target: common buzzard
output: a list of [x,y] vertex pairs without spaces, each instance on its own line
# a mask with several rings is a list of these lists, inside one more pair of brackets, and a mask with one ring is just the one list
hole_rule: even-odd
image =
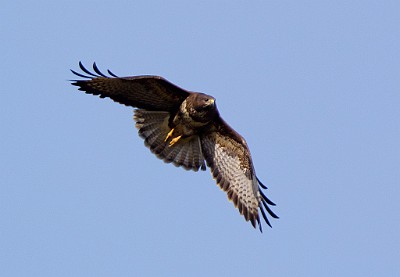
[[206,94],[187,91],[158,76],[145,76],[119,77],[108,70],[109,77],[102,73],[94,62],[93,67],[94,73],[90,72],[79,62],[82,73],[70,70],[76,75],[86,80],[73,80],[72,85],[78,86],[80,90],[86,93],[100,96],[102,98],[108,97],[118,103],[137,108],[134,112],[134,118],[139,135],[143,138],[146,146],[159,158],[176,166],[181,166],[187,170],[205,170],[207,165],[211,170],[212,175],[222,190],[226,192],[229,199],[244,217],[248,221],[256,228],[257,224],[262,232],[259,210],[267,224],[272,227],[263,208],[274,218],[278,218],[272,211],[268,205],[276,205],[267,198],[261,189],[267,189],[256,176],[249,149],[243,137],[230,127],[221,117],[216,106],[215,98]]

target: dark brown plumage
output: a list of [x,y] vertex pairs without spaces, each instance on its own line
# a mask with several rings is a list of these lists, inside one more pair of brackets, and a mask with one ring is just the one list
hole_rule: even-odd
[[71,83],[86,93],[110,98],[118,103],[137,108],[134,112],[134,118],[139,134],[144,140],[147,147],[159,158],[165,161],[189,170],[205,170],[207,165],[218,185],[227,193],[228,197],[243,216],[255,227],[258,225],[262,232],[259,210],[267,224],[271,226],[264,209],[274,218],[278,218],[271,210],[269,205],[276,205],[269,200],[261,190],[266,188],[256,176],[249,149],[243,137],[230,127],[220,116],[213,97],[202,93],[191,92],[183,89],[158,76],[145,76],[119,77],[108,70],[109,77],[101,72],[94,62],[93,66],[94,74],[78,63],[84,74],[71,70],[76,75],[86,80],[75,80]]

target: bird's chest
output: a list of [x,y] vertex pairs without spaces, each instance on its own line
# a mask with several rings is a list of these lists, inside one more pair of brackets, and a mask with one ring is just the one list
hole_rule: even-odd
[[179,110],[172,120],[172,125],[171,127],[175,128],[175,132],[180,134],[178,135],[189,136],[190,136],[198,133],[200,129],[207,125],[209,123],[200,122],[195,120],[192,115],[189,108],[186,105],[186,101],[184,101],[181,106]]

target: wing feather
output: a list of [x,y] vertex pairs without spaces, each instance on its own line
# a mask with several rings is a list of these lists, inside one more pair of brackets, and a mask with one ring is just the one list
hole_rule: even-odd
[[104,74],[100,71],[95,63],[93,65],[94,74],[85,68],[81,62],[79,62],[79,67],[86,75],[70,70],[76,75],[87,80],[73,80],[73,85],[78,86],[80,90],[90,94],[97,95],[103,98],[107,97],[119,103],[129,106],[151,110],[160,111],[176,111],[185,98],[191,93],[171,83],[165,79],[159,76],[145,76],[123,77],[118,77],[108,70],[110,77]]
[[227,192],[228,199],[232,201],[234,205],[244,217],[246,221],[250,221],[254,228],[258,224],[261,231],[263,230],[260,223],[259,208],[266,223],[270,226],[271,225],[263,209],[263,206],[273,218],[278,218],[267,205],[271,203],[261,191],[264,186],[257,179],[252,162],[250,153],[245,140],[221,119],[215,122],[215,127],[212,131],[201,137],[202,150],[208,166],[211,168],[211,172],[214,178],[221,189]]

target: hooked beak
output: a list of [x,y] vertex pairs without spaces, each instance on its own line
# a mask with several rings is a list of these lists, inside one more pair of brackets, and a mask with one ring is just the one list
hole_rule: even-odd
[[215,99],[212,98],[211,97],[207,103],[207,106],[211,106],[215,104]]

